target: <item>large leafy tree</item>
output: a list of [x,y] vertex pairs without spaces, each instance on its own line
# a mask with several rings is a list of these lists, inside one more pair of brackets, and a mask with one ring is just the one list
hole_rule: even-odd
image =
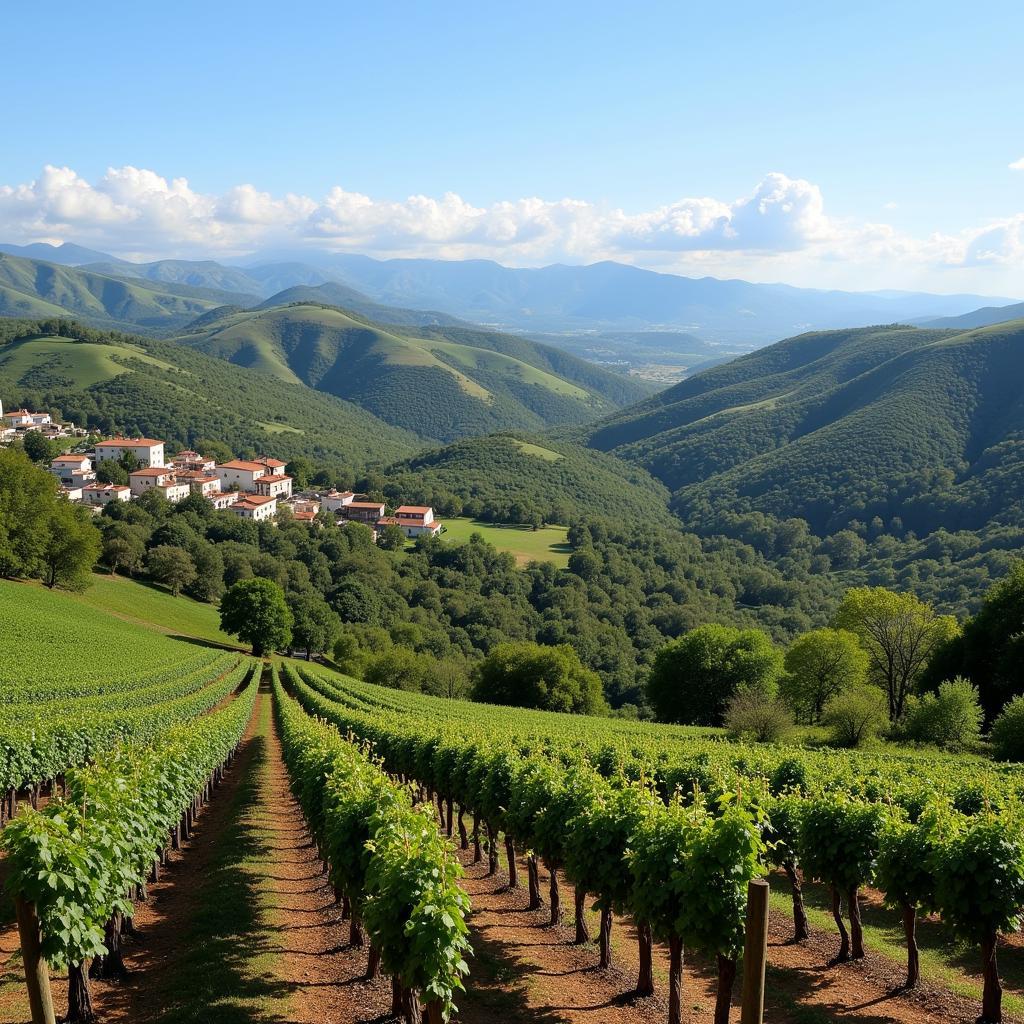
[[196,568],[195,563],[188,551],[175,545],[163,544],[150,549],[146,559],[146,569],[154,580],[167,586],[175,597],[196,578]]
[[286,647],[291,639],[293,618],[285,600],[284,592],[276,582],[260,577],[253,577],[234,584],[223,596],[220,606],[222,629],[252,646],[254,656],[261,656],[268,652]]
[[848,590],[835,616],[834,627],[855,633],[869,655],[869,673],[872,681],[887,693],[890,720],[895,721],[903,716],[908,697],[913,693],[926,666],[938,650],[959,633],[959,626],[955,617],[938,615],[934,608],[908,593],[896,593],[881,587],[860,587]]
[[787,650],[784,662],[786,673],[780,683],[781,696],[801,720],[812,723],[819,721],[826,705],[832,698],[849,689],[865,682],[868,668],[868,655],[854,633],[826,628],[811,631],[798,637]]
[[52,476],[34,465],[25,454],[14,449],[0,450],[0,575],[8,577],[33,576],[40,572],[50,534],[49,521],[57,502],[56,484]]
[[591,714],[599,713],[606,709],[599,676],[584,666],[575,651],[568,645],[552,647],[527,642],[498,644],[478,667],[474,683],[474,698],[489,703]]
[[47,538],[43,556],[44,569],[43,578],[47,587],[53,588],[59,586],[72,590],[84,590],[89,584],[91,571],[96,562],[101,550],[100,532],[91,520],[89,511],[59,498],[49,516]]
[[925,674],[923,685],[936,689],[941,682],[959,676],[967,677],[978,688],[979,696],[987,718],[991,721],[1011,698],[1024,691],[1024,680],[1019,669],[1024,662],[1024,561],[1016,563],[1009,573],[987,593],[979,612],[965,623],[962,634],[955,636],[937,651]]
[[293,616],[292,643],[297,647],[305,650],[307,660],[310,660],[313,654],[319,654],[331,648],[341,629],[340,620],[321,595],[311,590],[293,596],[289,601],[289,606]]
[[712,726],[721,726],[728,703],[739,690],[751,690],[763,693],[766,698],[774,695],[783,664],[783,656],[764,632],[754,629],[744,630],[712,624],[695,629],[662,648],[656,655],[647,686],[648,699],[661,721]]

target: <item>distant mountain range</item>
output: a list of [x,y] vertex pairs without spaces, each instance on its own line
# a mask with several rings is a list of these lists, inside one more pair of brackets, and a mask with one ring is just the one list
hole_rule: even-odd
[[915,321],[962,315],[980,307],[1014,303],[1012,298],[903,292],[853,292],[820,290],[710,278],[689,278],[606,262],[591,265],[514,269],[483,260],[451,261],[420,259],[377,260],[361,255],[323,253],[311,250],[257,254],[234,266],[207,261],[161,260],[149,263],[132,263],[68,243],[57,247],[41,243],[27,246],[0,245],[3,253],[82,269],[109,278],[149,283],[151,287],[200,289],[208,293],[247,297],[236,306],[255,305],[289,289],[342,286],[350,290],[348,300],[327,299],[382,321],[382,306],[461,319],[512,332],[567,336],[564,346],[579,353],[579,340],[594,332],[602,334],[613,359],[631,357],[631,336],[652,331],[661,332],[662,353],[688,356],[686,339],[671,340],[674,334],[692,335],[730,351],[748,350],[802,331]]
[[934,328],[955,328],[964,330],[973,328],[989,326],[1000,323],[1024,318],[1024,303],[1016,303],[1011,305],[1001,306],[988,306],[957,316],[952,316],[921,321],[919,325]]

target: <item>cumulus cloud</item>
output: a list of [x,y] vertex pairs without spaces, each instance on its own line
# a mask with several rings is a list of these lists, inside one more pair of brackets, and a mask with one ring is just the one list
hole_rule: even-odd
[[[455,193],[384,201],[337,185],[320,198],[290,193],[276,196],[245,182],[216,195],[199,192],[183,177],[167,178],[152,170],[127,166],[110,169],[96,181],[88,181],[71,168],[47,166],[33,182],[0,186],[0,240],[17,243],[68,240],[132,258],[185,257],[231,258],[262,249],[351,251],[380,256],[429,256],[447,258],[492,258],[515,266],[611,259],[660,268],[718,272],[754,268],[762,279],[774,268],[874,267],[880,280],[892,284],[891,269],[1014,267],[1024,262],[1024,213],[953,234],[937,233],[921,238],[904,235],[888,225],[831,217],[818,185],[780,173],[769,173],[747,194],[737,198],[691,197],[639,213],[574,199],[519,198],[478,206]],[[1024,158],[1011,166],[1024,168]]]
[[1021,158],[1012,162],[1008,165],[1010,170],[1024,170],[1024,157]]

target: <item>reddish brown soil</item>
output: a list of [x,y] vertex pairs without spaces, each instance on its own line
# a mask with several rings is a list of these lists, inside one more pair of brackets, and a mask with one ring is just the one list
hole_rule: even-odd
[[[119,983],[92,983],[96,1007],[104,1021],[141,1023],[192,1020],[310,1024],[381,1024],[389,1019],[390,988],[388,980],[362,981],[367,952],[348,946],[348,934],[289,789],[276,734],[268,715],[270,696],[262,693],[239,756],[181,853],[172,853],[162,878],[136,913],[139,938],[126,941],[127,980]],[[521,866],[521,889],[507,892],[503,873],[491,878],[465,854],[465,886],[472,898],[471,937],[475,953],[466,992],[457,999],[460,1020],[475,1024],[653,1024],[666,1018],[667,950],[656,947],[656,997],[631,999],[637,968],[636,936],[628,920],[615,921],[613,968],[598,970],[596,946],[574,947],[569,925],[549,928],[547,909],[527,911],[526,866]],[[831,934],[817,932],[807,944],[789,945],[790,917],[772,914],[766,1019],[774,1024],[811,1024],[834,1019],[868,1024],[934,1024],[974,1020],[977,1006],[934,987],[910,994],[900,993],[901,967],[872,953],[862,963],[828,966],[838,944]],[[687,956],[683,1001],[684,1020],[711,1021],[716,978],[708,961]],[[250,913],[233,920],[230,934],[202,930],[203,911],[220,893],[229,899],[244,891]],[[0,1021],[25,1021],[24,995],[19,985],[5,985],[0,996]],[[214,982],[230,977],[232,984],[211,991],[207,1014],[192,1012],[204,979],[198,963],[215,964]],[[0,930],[0,957],[4,961],[18,944],[10,929]],[[225,849],[240,844],[246,856],[225,864]],[[571,918],[574,893],[563,883],[562,906]],[[65,1005],[65,985],[57,978],[54,991],[58,1010]],[[18,979],[17,965],[8,965],[4,977]],[[542,871],[542,890],[547,898],[547,875]]]

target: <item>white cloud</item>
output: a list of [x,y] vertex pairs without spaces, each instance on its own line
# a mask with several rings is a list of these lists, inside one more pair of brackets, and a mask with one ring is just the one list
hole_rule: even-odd
[[921,285],[923,276],[957,286],[1000,268],[1017,271],[1024,262],[1024,213],[952,234],[912,237],[889,226],[831,217],[818,185],[780,173],[769,173],[748,194],[738,198],[692,197],[639,213],[574,199],[519,198],[478,207],[452,191],[439,197],[413,195],[403,200],[382,200],[335,185],[321,199],[297,194],[273,195],[244,182],[220,194],[198,193],[184,177],[168,179],[153,171],[129,166],[111,169],[91,183],[70,168],[47,166],[33,182],[0,186],[0,240],[17,243],[45,240],[69,240],[131,258],[188,257],[232,258],[264,248],[347,250],[381,256],[431,256],[445,258],[491,258],[513,265],[615,260],[684,273],[702,272],[830,283],[845,269],[847,287]]
[[1024,170],[1024,157],[1021,158],[1012,162],[1008,165],[1010,170]]

